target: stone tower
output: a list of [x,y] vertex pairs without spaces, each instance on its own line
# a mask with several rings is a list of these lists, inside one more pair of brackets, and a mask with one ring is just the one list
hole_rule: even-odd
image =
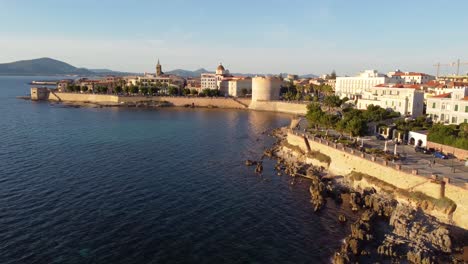
[[159,58],[156,66],[156,76],[158,77],[162,75],[163,74],[162,69],[162,67],[159,61]]

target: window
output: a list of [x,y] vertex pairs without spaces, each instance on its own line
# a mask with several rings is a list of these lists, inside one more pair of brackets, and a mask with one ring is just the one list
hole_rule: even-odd
[[458,111],[458,105],[455,105],[454,107],[454,111]]
[[452,118],[452,123],[457,123],[457,117],[455,116],[453,117]]
[[465,112],[468,113],[468,105],[466,106],[465,107]]
[[436,103],[434,102],[433,101],[432,108],[436,108]]

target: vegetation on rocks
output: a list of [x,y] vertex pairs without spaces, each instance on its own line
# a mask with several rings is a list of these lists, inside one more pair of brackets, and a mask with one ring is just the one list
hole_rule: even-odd
[[423,209],[428,210],[436,209],[445,213],[448,214],[452,213],[456,208],[456,203],[450,199],[446,197],[441,198],[437,199],[418,191],[414,192],[399,188],[391,184],[381,180],[377,178],[363,173],[357,172],[353,172],[348,175],[348,178],[352,181],[360,181],[364,179],[369,183],[379,187],[383,191],[388,193],[392,193],[405,198],[409,199],[414,202]]

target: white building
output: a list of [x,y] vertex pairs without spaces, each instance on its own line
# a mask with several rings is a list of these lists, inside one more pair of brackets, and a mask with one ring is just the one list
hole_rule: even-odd
[[252,90],[252,78],[248,77],[244,77],[246,78],[233,78],[228,81],[228,90],[227,92],[229,96],[238,97],[243,95],[241,90],[245,89],[246,90],[248,94],[250,94]]
[[426,130],[424,131],[409,131],[408,136],[409,145],[412,145],[416,147],[421,147],[425,148],[427,145],[427,137],[428,131]]
[[380,84],[393,83],[398,83],[397,78],[388,77],[387,75],[379,73],[375,70],[367,70],[354,77],[337,77],[335,87],[335,94],[341,98],[348,97],[349,99],[353,99],[360,98],[364,91],[366,91],[373,87]]
[[401,114],[403,116],[417,117],[423,115],[424,103],[424,93],[419,85],[388,84],[379,84],[362,93],[362,98],[358,99],[357,106],[358,109],[366,109],[370,105],[379,106],[385,109],[390,109]]
[[439,122],[447,124],[455,124],[468,123],[468,87],[464,87],[466,88],[457,89],[450,93],[442,94],[427,98],[427,106],[426,111],[428,115],[432,118],[434,122]]
[[220,63],[216,70],[215,74],[209,73],[205,73],[201,74],[201,89],[203,89],[219,90],[223,87],[220,87],[224,85],[225,87],[227,90],[228,84],[222,84],[223,79],[227,77],[232,77],[229,72],[229,70],[226,70],[222,64]]
[[393,78],[397,80],[400,83],[410,84],[424,84],[429,82],[435,80],[435,77],[424,73],[414,72],[403,72],[399,70],[396,71],[388,73],[388,76]]
[[218,88],[217,83],[216,74],[204,73],[202,74],[201,75],[201,88],[202,90],[205,89],[217,90]]

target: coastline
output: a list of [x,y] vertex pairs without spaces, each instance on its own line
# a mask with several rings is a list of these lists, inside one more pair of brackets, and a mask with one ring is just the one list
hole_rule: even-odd
[[180,96],[128,96],[105,94],[77,93],[73,93],[55,92],[54,90],[45,88],[38,88],[32,87],[30,99],[33,101],[46,101],[70,104],[76,104],[89,103],[94,104],[100,107],[135,106],[166,106],[189,107],[225,108],[228,109],[243,109],[263,111],[283,113],[298,115],[304,115],[307,111],[307,105],[299,102],[275,101],[254,101],[250,98],[222,97],[202,97]]
[[[310,191],[311,201],[316,212],[321,210],[325,202],[336,202],[358,214],[357,220],[350,224],[351,232],[344,240],[341,248],[336,251],[333,257],[333,263],[353,263],[357,261],[367,263],[378,260],[407,261],[414,263],[462,263],[463,246],[468,245],[467,230],[462,228],[445,224],[433,216],[429,215],[417,205],[413,203],[407,203],[373,185],[362,186],[354,184],[353,175],[338,176],[330,174],[328,167],[330,161],[323,156],[316,156],[307,155],[298,147],[287,143],[288,128],[277,128],[273,134],[278,140],[272,148],[265,150],[265,156],[278,160],[276,168],[278,175],[286,174],[292,177],[305,177],[311,181]],[[348,221],[344,215],[340,215],[338,221],[344,224]]]

